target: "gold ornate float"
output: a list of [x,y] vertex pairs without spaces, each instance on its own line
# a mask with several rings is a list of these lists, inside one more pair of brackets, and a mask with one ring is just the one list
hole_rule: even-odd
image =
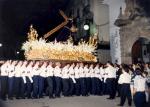
[[[38,59],[43,60],[58,60],[81,61],[85,61],[96,62],[97,60],[97,59],[93,54],[95,51],[97,43],[97,39],[96,41],[95,37],[90,37],[89,41],[87,42],[81,40],[78,45],[73,45],[73,42],[71,36],[70,37],[66,42],[57,42],[56,40],[52,42],[46,42],[45,38],[46,38],[49,36],[62,26],[62,23],[55,28],[46,34],[45,33],[44,38],[39,38],[38,40],[38,34],[36,30],[36,28],[35,30],[31,24],[30,29],[28,33],[28,39],[24,44],[23,42],[22,48],[25,52],[24,54],[26,59],[30,60],[34,60]],[[67,18],[61,10],[61,13],[63,16],[65,20],[65,25],[67,22]]]

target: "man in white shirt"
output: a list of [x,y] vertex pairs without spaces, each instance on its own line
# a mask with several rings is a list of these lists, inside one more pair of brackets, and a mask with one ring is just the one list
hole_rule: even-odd
[[80,82],[81,90],[81,94],[82,96],[86,96],[86,84],[85,81],[86,83],[85,78],[85,73],[84,68],[85,70],[84,65],[83,63],[80,63],[79,72],[80,70]]
[[95,82],[96,86],[96,95],[101,95],[102,88],[101,84],[102,86],[102,77],[100,73],[100,69],[99,64],[96,64],[96,67],[94,68],[95,76],[96,77],[95,80],[96,84]]
[[91,92],[91,71],[90,73],[91,69],[90,71],[89,66],[87,63],[85,70],[85,74],[86,78],[85,77],[86,81],[86,90],[88,96]]
[[40,73],[39,66],[39,61],[36,61],[34,65],[32,70],[33,74],[33,93],[32,97],[36,99],[38,98],[39,92],[39,81],[40,75],[39,77]]
[[13,100],[13,96],[14,86],[15,85],[14,82],[15,71],[15,67],[17,63],[17,61],[12,61],[12,63],[8,65],[8,98],[9,100]]
[[47,67],[46,66],[47,74],[47,80],[48,86],[47,90],[48,88],[49,98],[54,98],[54,94],[53,96],[54,92],[54,72],[53,63],[51,62],[50,61]]
[[33,75],[32,73],[34,73],[32,71],[33,61],[30,61],[28,65],[27,65],[25,69],[26,75],[26,87],[27,91],[26,89],[27,94],[26,95],[28,99],[33,98],[31,96],[32,88],[33,78],[32,80]]
[[62,91],[64,96],[69,96],[69,69],[70,65],[68,64],[66,65],[62,68],[62,83],[63,87]]
[[74,63],[70,65],[72,66],[69,67],[69,94],[71,97],[74,93],[73,94],[74,90],[74,84],[76,83],[75,79],[75,75],[74,68],[75,64]]
[[44,88],[44,80],[46,79],[47,73],[47,67],[46,69],[47,65],[47,62],[44,62],[42,66],[41,66],[39,70],[40,70],[40,74],[39,83],[39,98],[43,98]]
[[105,80],[104,82],[105,74],[106,76],[105,71],[105,66],[103,64],[100,68],[100,74],[102,78],[102,95],[106,95],[107,93],[107,85]]
[[119,78],[118,83],[119,84],[121,84],[120,95],[121,95],[120,98],[120,104],[117,106],[123,106],[127,97],[128,100],[128,105],[131,106],[132,100],[130,87],[131,79],[131,75],[129,74],[129,70],[127,65],[122,65],[122,73]]
[[22,64],[22,61],[19,61],[15,67],[15,72],[14,70],[15,74],[15,90],[16,94],[15,92],[16,96],[16,99],[20,99],[21,95],[21,87],[20,89],[21,85],[21,78],[22,72],[21,68]]
[[26,83],[26,67],[28,63],[27,61],[23,61],[23,65],[22,63],[20,70],[21,68],[21,98],[24,99],[25,99],[25,95],[26,85],[27,81]]
[[8,69],[7,68],[9,64],[9,61],[5,61],[7,62],[3,62],[5,63],[1,65],[1,98],[2,100],[6,100],[7,91],[8,87]]
[[110,97],[106,99],[110,99],[110,100],[115,98],[116,90],[116,85],[115,87],[116,83],[116,70],[110,62],[107,62],[106,66],[107,64],[107,68],[105,68],[105,73],[107,74],[104,79],[104,82],[106,79],[107,87],[109,96]]
[[96,95],[96,79],[95,74],[94,65],[92,63],[89,68],[91,75],[91,93],[92,95]]
[[61,82],[62,78],[61,79],[62,75],[61,64],[60,62],[56,62],[55,65],[56,65],[54,69],[55,82],[56,84],[55,83],[56,87],[54,88],[56,88],[55,92],[55,96],[58,97],[60,97],[61,88],[61,84],[62,80]]
[[137,75],[135,76],[134,81],[134,86],[133,84],[134,90],[134,94],[133,98],[135,106],[136,107],[146,107],[146,93],[145,95],[146,89],[146,79],[143,75],[141,70],[138,68],[135,70]]
[[77,63],[74,69],[75,73],[75,81],[76,79],[75,88],[75,94],[78,96],[80,96],[80,78],[79,80],[80,76],[79,65],[79,63]]

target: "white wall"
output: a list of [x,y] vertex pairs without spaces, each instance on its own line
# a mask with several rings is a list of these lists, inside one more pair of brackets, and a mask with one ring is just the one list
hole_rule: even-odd
[[110,41],[109,36],[109,6],[106,4],[102,4],[102,2],[100,2],[104,0],[92,0],[91,1],[91,11],[93,12],[94,16],[94,23],[95,23],[97,27],[97,31],[99,39],[99,43],[101,41],[109,42]]
[[119,28],[114,25],[114,23],[118,16],[120,12],[120,7],[122,7],[123,12],[125,8],[125,1],[123,0],[104,0],[104,2],[102,3],[110,5],[109,6],[109,19],[110,33],[110,37],[111,51],[110,50],[111,54],[112,62],[115,62],[115,60],[118,60],[118,63],[121,63],[121,52],[120,41]]

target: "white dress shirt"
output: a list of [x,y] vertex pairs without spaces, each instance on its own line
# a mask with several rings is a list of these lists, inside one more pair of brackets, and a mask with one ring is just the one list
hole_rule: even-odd
[[54,69],[54,76],[58,77],[62,77],[61,68],[58,66],[57,65]]
[[62,68],[62,78],[67,79],[69,78],[69,71],[68,66],[66,66]]
[[42,66],[39,70],[40,70],[40,76],[45,78],[46,76],[47,78],[47,70],[46,66]]
[[39,76],[41,71],[40,70],[38,64],[34,64],[36,65],[32,68],[33,76]]
[[94,78],[95,76],[94,68],[92,67],[89,68],[90,72],[89,72],[91,76],[91,78]]
[[95,73],[95,77],[101,80],[102,80],[102,78],[100,72],[100,68],[96,67],[94,69]]
[[8,77],[14,77],[15,75],[15,66],[13,65],[9,65],[8,68]]
[[69,76],[70,78],[74,78],[75,74],[74,69],[71,65],[69,68]]
[[136,90],[138,92],[144,92],[146,88],[146,78],[143,77],[139,75],[137,75],[134,79],[134,86],[133,86]]
[[122,72],[124,73],[120,75],[118,82],[120,84],[126,83],[129,84],[131,83],[131,75],[129,73],[125,72]]
[[54,68],[50,65],[48,65],[46,69],[47,71],[47,77],[52,76],[54,76]]
[[26,83],[26,77],[27,73],[26,70],[26,66],[24,65],[22,65],[21,68],[22,71],[21,76],[23,80],[24,83]]
[[15,77],[21,77],[22,73],[21,65],[17,65],[16,67],[15,65]]
[[85,78],[86,77],[90,76],[88,74],[89,70],[88,67],[85,66],[84,69]]
[[75,78],[77,79],[81,76],[79,74],[80,72],[78,67],[76,67],[74,68],[75,74]]
[[1,65],[1,76],[8,76],[7,65],[8,64],[5,64]]
[[72,79],[73,83],[76,83],[75,78],[75,72],[73,67],[71,65],[69,68],[69,77]]
[[79,67],[79,76],[82,78],[86,77],[85,76],[83,67]]
[[106,77],[105,76],[105,72],[104,68],[100,67],[100,73],[102,78]]
[[106,68],[105,69],[106,76],[104,77],[109,78],[116,78],[116,69],[114,67],[110,66]]
[[25,68],[26,72],[26,75],[29,79],[32,84],[33,82],[32,76],[33,77],[32,67],[33,66],[29,65]]

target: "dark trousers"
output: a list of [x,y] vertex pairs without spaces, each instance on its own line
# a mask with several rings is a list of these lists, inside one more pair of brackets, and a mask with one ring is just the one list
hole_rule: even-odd
[[59,77],[55,77],[55,81],[56,85],[55,95],[56,97],[60,97],[61,87],[61,78]]
[[120,105],[124,105],[124,104],[126,100],[127,97],[128,100],[128,105],[130,106],[132,102],[131,92],[130,88],[130,84],[121,84],[120,96],[121,100],[120,101]]
[[107,87],[107,83],[104,82],[104,80],[103,78],[102,85],[102,94],[104,95],[108,94]]
[[14,77],[9,77],[8,80],[8,98],[12,98],[13,97],[14,87]]
[[49,97],[53,97],[54,87],[54,85],[53,76],[49,76],[48,78],[47,76],[48,89],[48,91]]
[[38,97],[39,91],[39,78],[41,77],[37,76],[33,76],[33,97],[36,98]]
[[91,91],[91,78],[89,77],[86,78],[86,83],[87,93],[88,95]]
[[25,94],[26,90],[25,92],[26,88],[26,82],[25,84],[22,77],[21,79],[21,91],[20,89],[21,93],[21,96],[24,100],[25,96]]
[[98,78],[96,78],[95,82],[96,80],[96,95],[101,95],[102,88],[102,84],[100,79]]
[[45,78],[40,76],[39,79],[39,98],[43,97],[44,87],[44,82]]
[[91,93],[92,95],[96,95],[96,78],[94,77],[90,80],[92,80],[92,88]]
[[5,101],[7,93],[8,89],[7,91],[8,87],[8,77],[6,76],[2,76],[0,77],[1,79],[1,99],[4,99]]
[[65,78],[67,79],[63,78],[65,79],[62,79],[63,91],[62,89],[63,93],[64,96],[69,96],[70,92],[69,94],[69,79]]
[[116,86],[114,85],[116,85],[115,81],[116,83],[115,78],[107,78],[106,83],[107,81],[107,85],[108,93],[110,97],[110,98],[114,99],[115,98],[116,90]]
[[75,87],[75,94],[78,96],[80,96],[80,80],[78,79],[74,79],[76,80]]
[[146,97],[145,92],[136,92],[134,96],[134,99],[135,107],[145,107],[146,103]]
[[72,79],[70,77],[69,80],[69,95],[72,96],[74,92],[74,84]]
[[27,98],[31,98],[32,86],[32,84],[29,78],[27,76],[26,79],[26,83],[27,81],[26,86],[26,94]]
[[15,77],[15,92],[16,98],[22,97],[20,96],[21,94],[21,77]]
[[87,95],[86,90],[86,83],[85,78],[80,78],[80,80],[81,92],[82,96],[86,96]]
[[117,84],[117,87],[118,97],[120,97],[121,91],[121,84]]

